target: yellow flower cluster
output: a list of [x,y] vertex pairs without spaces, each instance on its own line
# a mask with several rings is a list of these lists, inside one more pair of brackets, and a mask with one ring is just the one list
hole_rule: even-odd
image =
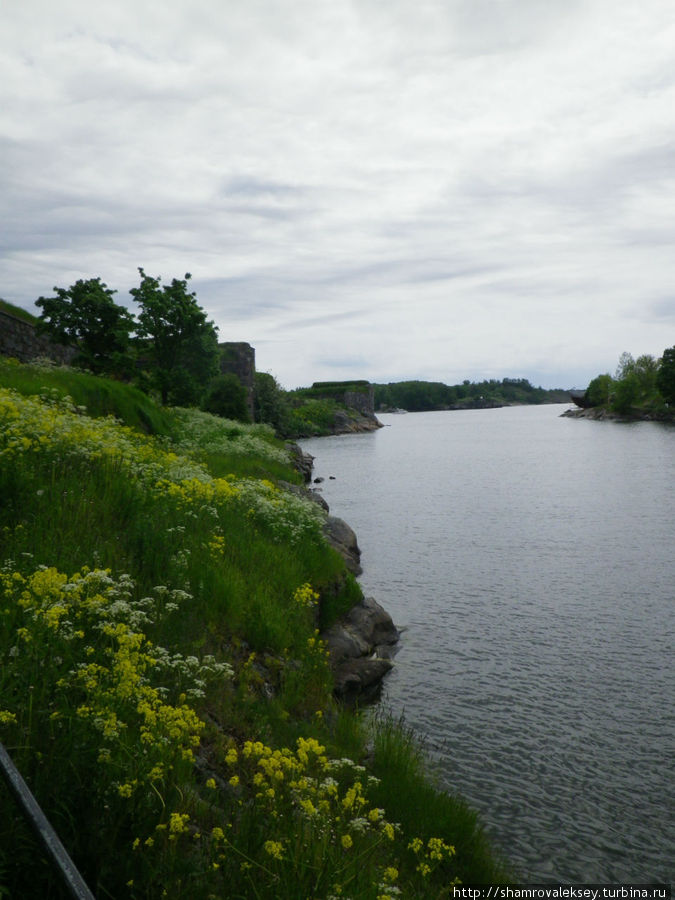
[[104,626],[103,633],[111,639],[111,645],[104,650],[109,665],[90,663],[76,670],[75,677],[86,692],[90,711],[89,716],[104,738],[116,739],[123,728],[128,728],[138,736],[145,753],[138,759],[143,762],[143,778],[153,782],[157,777],[156,763],[163,760],[165,767],[163,771],[170,771],[175,759],[192,760],[194,747],[198,745],[204,724],[185,702],[170,704],[165,701],[162,689],[148,684],[148,674],[155,666],[156,658],[146,651],[151,648],[144,635],[133,631],[123,623]]
[[313,590],[311,584],[305,583],[296,589],[293,595],[293,601],[298,605],[307,608],[314,608],[319,598],[319,594]]
[[[36,397],[27,397],[11,390],[0,388],[0,459],[16,459],[32,454],[51,454],[62,461],[71,458],[89,461],[102,460],[113,462],[145,491],[174,502],[178,511],[191,515],[207,512],[217,519],[219,506],[236,502],[241,513],[263,524],[278,538],[293,543],[303,538],[320,539],[321,528],[325,515],[318,505],[278,488],[268,480],[223,478],[213,477],[204,466],[195,460],[193,451],[199,451],[199,433],[183,440],[180,454],[173,452],[152,436],[142,435],[112,419],[93,419],[82,415],[68,398],[51,401]],[[288,461],[288,454],[257,438],[263,450],[265,445],[281,461]]]
[[175,501],[178,506],[192,508],[226,502],[238,495],[239,491],[231,482],[224,478],[214,478],[209,477],[191,477],[176,481],[165,478],[159,479],[155,485],[155,490],[159,493],[169,497]]
[[265,852],[269,855],[278,860],[283,859],[283,844],[279,841],[267,840],[264,845]]
[[[280,839],[289,816],[301,822],[304,836],[320,836],[342,852],[351,850],[358,841],[376,845],[394,838],[395,826],[386,820],[384,811],[368,802],[365,770],[348,759],[332,760],[326,755],[326,748],[315,739],[300,737],[295,749],[273,749],[260,741],[246,741],[239,752],[231,746],[224,759],[231,768],[237,767],[236,786],[250,793],[272,822],[278,822],[279,835],[270,837],[270,841]],[[266,851],[278,859],[282,858],[269,850],[266,844]]]
[[[302,878],[316,863],[317,871],[324,867],[327,854],[333,856],[333,863],[342,874],[343,884],[327,884],[328,896],[340,897],[345,884],[349,883],[349,894],[356,896],[377,896],[378,900],[390,900],[401,893],[406,881],[399,888],[399,880],[411,876],[427,880],[433,870],[454,855],[454,848],[437,837],[412,839],[407,846],[413,855],[402,865],[396,855],[402,846],[395,841],[401,827],[387,820],[385,810],[373,803],[369,796],[377,779],[368,776],[366,770],[349,759],[330,759],[323,745],[313,738],[298,738],[295,748],[274,749],[261,741],[247,741],[239,748],[230,745],[223,758],[232,773],[230,783],[244,808],[256,809],[267,821],[268,827],[258,860],[249,860],[261,879],[267,874],[272,880],[283,870],[288,878]],[[218,866],[225,862],[225,847],[240,852],[218,827],[211,832]],[[359,882],[365,870],[371,873],[369,882]]]
[[408,849],[412,851],[419,860],[416,866],[416,871],[424,878],[428,877],[431,872],[435,868],[442,862],[451,858],[455,855],[455,848],[445,843],[441,838],[435,837],[430,837],[426,844],[419,838],[415,838],[408,844]]
[[[0,724],[17,724],[17,716],[26,712],[22,701],[21,678],[33,680],[36,663],[42,668],[44,697],[39,703],[53,729],[72,718],[90,728],[91,744],[98,747],[98,763],[110,766],[111,788],[119,798],[130,799],[135,796],[139,785],[165,782],[177,765],[191,762],[204,725],[181,693],[175,702],[169,702],[170,689],[158,681],[166,667],[180,668],[183,680],[211,670],[221,675],[226,667],[205,657],[205,667],[195,657],[183,658],[152,645],[143,633],[124,621],[115,621],[113,615],[133,615],[134,604],[126,600],[131,582],[123,577],[115,581],[107,571],[84,569],[70,577],[54,568],[41,568],[27,576],[7,569],[0,569],[0,614],[6,623],[6,633],[15,632],[17,644],[8,651],[14,662],[8,674],[18,687],[10,692],[17,697],[17,710],[0,710]],[[48,678],[44,664],[53,667]]]

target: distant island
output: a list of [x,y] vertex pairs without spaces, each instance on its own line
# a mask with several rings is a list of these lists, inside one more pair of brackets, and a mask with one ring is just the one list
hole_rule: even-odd
[[664,350],[662,357],[658,359],[650,355],[642,355],[635,360],[629,352],[622,353],[614,377],[607,372],[593,379],[585,391],[572,391],[570,397],[578,408],[566,411],[563,415],[572,418],[648,420],[656,421],[675,422],[675,347]]

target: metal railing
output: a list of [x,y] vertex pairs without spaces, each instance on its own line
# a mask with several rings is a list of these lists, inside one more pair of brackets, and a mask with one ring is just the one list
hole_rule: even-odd
[[70,895],[77,900],[96,900],[89,889],[67,852],[2,743],[0,741],[0,771],[13,797],[19,806],[25,818],[41,845],[51,865],[59,875]]

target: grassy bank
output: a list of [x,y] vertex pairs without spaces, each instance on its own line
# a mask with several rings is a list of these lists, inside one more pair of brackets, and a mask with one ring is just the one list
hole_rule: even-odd
[[[447,897],[452,882],[494,881],[505,876],[474,815],[461,801],[433,789],[417,746],[405,729],[386,721],[372,723],[333,704],[328,663],[318,632],[360,597],[360,589],[321,536],[321,508],[277,488],[277,480],[297,481],[282,445],[267,428],[230,422],[192,410],[162,410],[131,388],[68,370],[29,367],[1,361],[0,378],[0,736],[97,898],[322,898]],[[0,792],[0,897],[57,898],[63,895],[4,790]]]

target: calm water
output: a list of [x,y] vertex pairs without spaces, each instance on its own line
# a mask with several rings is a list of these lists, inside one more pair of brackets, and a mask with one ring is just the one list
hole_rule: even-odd
[[314,475],[327,478],[321,487],[333,514],[348,520],[357,533],[362,552],[364,590],[379,600],[405,630],[393,673],[386,680],[384,701],[426,737],[446,787],[461,794],[481,813],[489,834],[519,870],[522,880],[675,882],[675,428],[650,423],[624,424],[559,418],[564,405],[380,416],[387,427],[377,432],[304,441],[302,446],[316,457]]

